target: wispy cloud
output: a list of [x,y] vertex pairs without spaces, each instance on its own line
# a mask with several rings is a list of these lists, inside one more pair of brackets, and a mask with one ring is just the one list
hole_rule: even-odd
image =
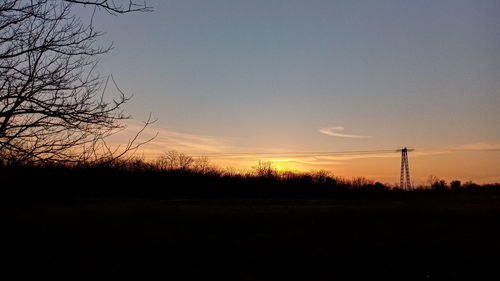
[[[296,164],[304,168],[313,168],[318,167],[325,168],[342,165],[348,165],[350,161],[360,159],[387,158],[400,158],[402,154],[395,149],[393,150],[374,151],[344,152],[302,152],[262,153],[225,153],[212,155],[213,159],[218,159],[228,161],[232,161],[232,163],[255,163],[260,160],[271,161],[276,163],[285,162]],[[480,142],[460,145],[436,148],[419,148],[411,152],[411,158],[443,155],[471,151],[500,151],[500,143]]]
[[331,136],[347,138],[371,138],[371,136],[360,135],[348,134],[339,133],[338,131],[343,131],[345,128],[341,126],[335,126],[331,127],[328,127],[320,129],[319,132],[326,135]]
[[448,146],[437,148],[425,149],[427,148],[418,149],[412,153],[413,157],[424,156],[437,155],[457,153],[464,152],[469,152],[492,151],[500,151],[500,142],[479,142],[475,143],[471,143],[458,145]]
[[[273,162],[278,167],[282,167],[301,170],[318,169],[346,169],[353,161],[358,159],[391,158],[398,159],[402,154],[395,149],[364,151],[335,151],[313,152],[282,148],[260,147],[246,147],[239,145],[238,139],[221,136],[213,136],[180,132],[159,127],[153,125],[142,134],[142,139],[148,139],[158,133],[156,138],[142,147],[138,152],[148,158],[155,158],[170,150],[176,150],[195,157],[202,156],[207,156],[217,165],[221,167],[230,167],[245,170],[253,166],[260,160]],[[500,151],[500,142],[484,142],[480,142],[431,148],[422,148],[416,147],[416,150],[411,152],[411,158],[420,157],[425,157],[466,152],[493,151]],[[127,129],[115,137],[115,144],[119,144],[133,136],[142,126],[141,122],[132,121],[127,124]],[[321,133],[332,136],[351,138],[367,138],[367,136],[337,133],[344,128],[339,126],[320,129]]]
[[[218,153],[227,151],[233,149],[233,147],[229,145],[230,138],[186,133],[179,132],[159,127],[152,124],[139,136],[144,140],[149,139],[156,135],[156,137],[151,141],[142,146],[140,150],[147,156],[157,156],[169,150],[177,150],[182,152],[195,154],[200,153]],[[126,125],[127,126],[125,130],[112,137],[113,143],[123,143],[123,140],[132,138],[143,126],[143,124],[137,121],[129,120]]]
[[454,151],[493,151],[500,150],[500,142],[495,143],[491,142],[476,142],[478,143],[473,143],[454,146],[451,146],[447,149]]

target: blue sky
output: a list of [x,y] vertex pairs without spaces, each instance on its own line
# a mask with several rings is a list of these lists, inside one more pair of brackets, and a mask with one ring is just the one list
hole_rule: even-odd
[[[219,1],[147,1],[155,10],[151,13],[139,13],[116,17],[100,14],[96,19],[97,26],[108,33],[102,39],[103,44],[113,41],[115,49],[101,59],[100,70],[103,74],[112,73],[122,90],[135,96],[126,109],[137,119],[144,119],[151,111],[158,119],[157,130],[213,138],[225,143],[224,150],[253,152],[262,150],[315,151],[362,150],[395,148],[405,146],[431,150],[482,143],[488,147],[500,143],[500,54],[500,1]],[[500,167],[497,151],[484,156],[484,162]],[[334,129],[337,135],[320,133],[333,127],[343,127]],[[370,136],[365,138],[344,137],[346,135]],[[492,169],[489,178],[500,175]],[[168,148],[183,149],[171,143]]]

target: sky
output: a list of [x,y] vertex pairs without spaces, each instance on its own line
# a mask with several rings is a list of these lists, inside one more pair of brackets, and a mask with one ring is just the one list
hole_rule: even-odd
[[[125,141],[151,113],[158,121],[144,133],[144,138],[159,133],[155,139],[143,147],[141,152],[148,157],[156,157],[169,150],[176,150],[196,156],[208,155],[216,165],[242,170],[251,168],[260,160],[272,160],[276,168],[305,171],[324,169],[343,177],[363,176],[391,184],[399,181],[400,155],[395,150],[406,146],[416,150],[409,153],[410,173],[415,184],[423,183],[430,174],[449,180],[470,180],[480,183],[500,181],[500,1],[319,1],[271,0],[149,1],[154,12],[111,16],[101,12],[95,18],[96,26],[107,33],[98,42],[104,45],[113,42],[114,49],[101,58],[98,71],[104,75],[112,74],[121,90],[134,96],[125,109],[134,118],[128,122],[129,129],[114,137],[118,141]],[[332,152],[392,150],[373,154],[327,154]],[[76,11],[84,16],[87,11]],[[117,91],[109,89],[111,96]]]

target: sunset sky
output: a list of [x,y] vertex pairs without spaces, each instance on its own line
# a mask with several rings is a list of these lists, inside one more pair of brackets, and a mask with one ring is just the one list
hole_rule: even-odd
[[[144,136],[158,133],[158,137],[142,149],[146,157],[155,157],[168,150],[176,150],[194,155],[208,155],[218,166],[248,169],[260,160],[273,160],[277,168],[306,171],[324,169],[344,177],[362,176],[392,184],[399,181],[400,156],[395,150],[405,146],[416,149],[409,153],[410,169],[415,184],[423,183],[430,174],[446,179],[472,180],[479,183],[500,181],[500,1],[330,1],[257,1],[197,1],[147,1],[155,10],[150,13],[137,13],[114,17],[101,13],[95,19],[96,26],[107,33],[100,39],[103,45],[113,42],[115,49],[101,59],[99,70],[103,75],[112,74],[122,91],[135,95],[125,108],[134,118],[129,123],[129,129],[114,140],[125,140],[151,112],[158,120]],[[372,154],[330,154],[332,152],[394,150]],[[283,153],[278,155],[256,153]]]

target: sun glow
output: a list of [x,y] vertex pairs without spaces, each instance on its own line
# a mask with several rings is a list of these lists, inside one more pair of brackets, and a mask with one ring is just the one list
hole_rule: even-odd
[[264,159],[264,161],[267,161],[271,162],[271,166],[274,170],[279,171],[296,171],[300,170],[296,163],[296,159],[286,158],[270,158],[268,159]]

